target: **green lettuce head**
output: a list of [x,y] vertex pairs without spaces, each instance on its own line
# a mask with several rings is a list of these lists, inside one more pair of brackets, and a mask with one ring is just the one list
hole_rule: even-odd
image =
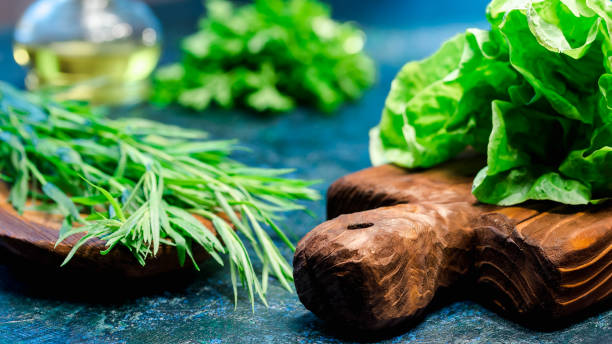
[[502,205],[516,204],[529,200],[550,200],[568,204],[587,204],[612,196],[612,0],[493,0],[486,11],[492,30],[470,29],[446,42],[436,54],[420,62],[411,62],[404,66],[393,82],[385,106],[380,124],[370,131],[370,153],[373,164],[393,163],[406,167],[430,167],[450,159],[468,147],[487,153],[487,166],[478,173],[473,183],[473,193],[481,202]]

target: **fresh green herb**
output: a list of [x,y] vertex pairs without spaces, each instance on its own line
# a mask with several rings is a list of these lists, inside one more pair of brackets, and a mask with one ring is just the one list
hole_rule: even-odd
[[[137,261],[143,265],[158,252],[160,245],[171,245],[176,247],[181,265],[188,258],[197,266],[193,253],[193,246],[201,246],[222,265],[222,255],[227,256],[235,290],[238,277],[247,288],[252,302],[256,293],[264,302],[269,271],[289,290],[293,271],[263,227],[269,227],[293,250],[291,243],[274,222],[280,212],[303,209],[295,200],[317,200],[318,193],[310,189],[311,182],[283,178],[290,170],[250,168],[232,160],[227,156],[237,147],[234,141],[204,141],[205,133],[138,119],[109,120],[101,117],[82,104],[70,103],[57,103],[37,95],[20,92],[0,82],[0,155],[2,179],[11,184],[10,202],[20,212],[26,209],[26,200],[35,195],[42,200],[45,211],[52,211],[65,215],[58,242],[78,233],[85,233],[66,258],[64,264],[68,263],[80,246],[95,237],[106,241],[107,253],[117,245],[123,245],[133,253]],[[247,246],[251,247],[263,264],[262,282],[258,281]],[[217,233],[217,237],[193,215],[211,220]],[[225,214],[230,221],[223,220],[219,214]],[[85,220],[80,214],[90,214]]]
[[527,200],[551,200],[568,204],[584,204],[612,196],[612,2],[608,0],[493,0],[488,7],[488,19],[492,27],[490,31],[471,29],[445,43],[437,53],[424,61],[407,63],[397,75],[387,100],[380,124],[371,131],[371,156],[375,164],[390,162],[409,167],[429,167],[450,159],[468,146],[487,153],[487,166],[478,173],[473,183],[473,193],[482,202],[503,205],[517,204]]
[[153,101],[160,104],[168,104],[174,102],[196,110],[203,110],[213,104],[226,108],[241,106],[262,112],[267,111],[278,112],[291,110],[298,103],[315,106],[324,111],[330,112],[338,108],[345,100],[356,99],[373,83],[375,72],[374,63],[362,51],[364,43],[364,34],[349,23],[339,23],[331,19],[329,8],[315,0],[257,0],[253,3],[236,8],[227,0],[211,0],[206,2],[207,16],[200,22],[200,30],[182,41],[183,61],[160,69],[155,77]]

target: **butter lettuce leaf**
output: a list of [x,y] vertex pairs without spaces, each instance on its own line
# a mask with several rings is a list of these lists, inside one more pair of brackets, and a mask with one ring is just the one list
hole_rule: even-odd
[[502,100],[508,98],[507,89],[510,85],[518,85],[520,80],[518,75],[504,59],[508,52],[499,35],[493,35],[489,32],[471,28],[465,34],[459,35],[444,44],[441,50],[430,58],[420,62],[412,62],[403,67],[392,84],[390,93],[386,101],[381,123],[371,131],[371,157],[375,164],[391,162],[410,167],[429,167],[447,160],[460,152],[470,145],[479,150],[485,151],[491,127],[491,109],[489,96],[494,95]]
[[425,60],[406,64],[394,79],[379,125],[370,131],[370,153],[373,164],[393,163],[406,167],[430,167],[448,160],[469,147],[487,154],[487,166],[477,174],[473,184],[473,193],[482,202],[503,205],[517,204],[529,200],[549,200],[569,204],[584,204],[612,197],[612,15],[612,2],[608,0],[494,0],[488,5],[487,18],[492,26],[490,30],[470,29],[446,42],[437,53]]

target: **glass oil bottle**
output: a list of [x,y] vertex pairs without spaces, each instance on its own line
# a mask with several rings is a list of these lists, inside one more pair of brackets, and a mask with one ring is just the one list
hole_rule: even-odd
[[137,102],[147,96],[148,88],[148,78],[157,64],[160,56],[161,29],[158,21],[150,10],[144,3],[134,0],[37,0],[25,13],[17,25],[14,43],[14,58],[17,63],[29,69],[26,79],[26,87],[31,90],[46,89],[54,93],[61,99],[72,99],[89,101],[95,104],[123,104]]

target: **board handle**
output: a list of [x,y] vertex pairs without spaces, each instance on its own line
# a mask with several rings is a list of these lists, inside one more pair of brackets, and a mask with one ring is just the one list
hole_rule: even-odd
[[479,212],[468,201],[443,204],[430,203],[404,204],[340,216],[316,227],[299,242],[294,258],[294,279],[299,298],[306,307],[322,319],[365,330],[376,330],[393,326],[419,316],[432,300],[438,288],[450,285],[466,274],[472,265],[471,251],[473,236],[472,221]]

